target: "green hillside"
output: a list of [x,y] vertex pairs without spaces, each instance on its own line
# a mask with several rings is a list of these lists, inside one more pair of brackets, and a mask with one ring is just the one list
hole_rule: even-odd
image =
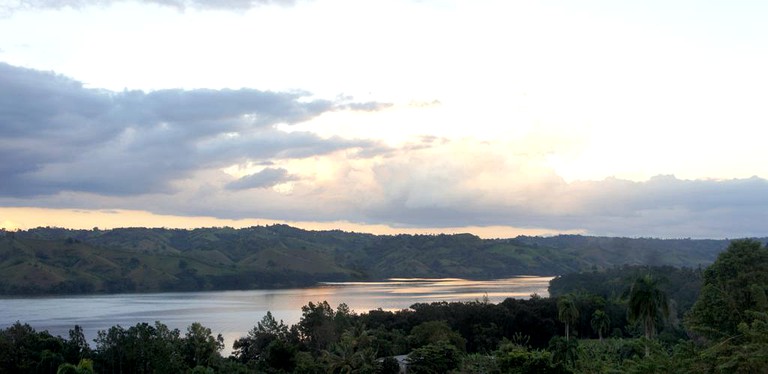
[[57,228],[41,228],[0,234],[0,294],[11,295],[77,293],[182,291],[289,287],[310,285],[320,281],[373,280],[394,277],[458,277],[474,279],[498,278],[519,275],[557,275],[588,269],[641,264],[684,266],[708,265],[728,244],[728,240],[668,240],[588,237],[584,236],[530,237],[487,240],[469,234],[447,235],[377,235],[332,231],[307,231],[284,225],[238,228],[205,228],[190,230],[155,228],[125,228],[109,230],[72,230]]

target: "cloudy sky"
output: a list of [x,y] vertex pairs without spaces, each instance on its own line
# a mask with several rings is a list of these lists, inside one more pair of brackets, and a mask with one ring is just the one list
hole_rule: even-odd
[[768,235],[768,21],[768,3],[761,1],[617,1],[283,0],[103,0],[0,0],[0,226],[10,229],[50,225],[72,227],[164,226],[168,227],[245,226],[282,222],[309,229],[339,229],[380,233],[470,232],[486,237],[508,237],[523,234],[581,233],[595,235],[714,238]]

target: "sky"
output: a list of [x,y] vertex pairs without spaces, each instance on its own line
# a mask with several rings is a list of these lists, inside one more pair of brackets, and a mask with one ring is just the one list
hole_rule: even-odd
[[562,234],[675,238],[731,238],[768,235],[768,150],[768,22],[768,3],[761,1],[618,1],[280,0],[0,0],[0,227],[10,230],[46,226],[79,228],[248,226],[283,223],[307,229],[337,229],[384,234],[469,232],[485,237]]

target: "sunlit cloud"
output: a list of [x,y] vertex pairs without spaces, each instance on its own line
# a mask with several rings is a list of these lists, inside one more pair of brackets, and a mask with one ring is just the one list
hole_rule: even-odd
[[[482,232],[484,236],[564,232],[610,235],[705,237],[762,235],[768,170],[764,149],[768,76],[765,5],[728,6],[712,2],[695,7],[651,1],[647,3],[463,1],[260,1],[256,0],[38,1],[0,1],[0,206],[48,209],[72,213],[71,209],[135,212],[205,224],[219,220],[302,223],[305,227],[342,227],[381,232]],[[18,209],[0,219],[8,227],[26,227]]]

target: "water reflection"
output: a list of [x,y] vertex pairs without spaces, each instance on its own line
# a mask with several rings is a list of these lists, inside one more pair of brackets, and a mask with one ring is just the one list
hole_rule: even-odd
[[295,289],[176,293],[104,295],[34,298],[12,298],[0,300],[0,326],[5,327],[17,321],[28,323],[38,330],[49,330],[52,334],[66,337],[69,330],[76,324],[82,325],[88,339],[94,339],[96,332],[118,324],[127,327],[142,322],[160,321],[172,328],[178,328],[183,331],[193,322],[199,322],[225,337],[228,350],[236,338],[243,336],[270,310],[276,318],[291,324],[298,322],[301,316],[301,307],[310,302],[328,301],[334,308],[344,302],[354,311],[359,313],[379,308],[386,310],[406,309],[416,303],[442,301],[475,301],[487,297],[490,302],[500,302],[509,297],[526,298],[535,293],[546,297],[548,282],[553,277],[515,277],[506,279],[476,281],[451,278],[439,279],[417,278],[394,278],[384,282],[335,282],[321,283],[316,287]]

